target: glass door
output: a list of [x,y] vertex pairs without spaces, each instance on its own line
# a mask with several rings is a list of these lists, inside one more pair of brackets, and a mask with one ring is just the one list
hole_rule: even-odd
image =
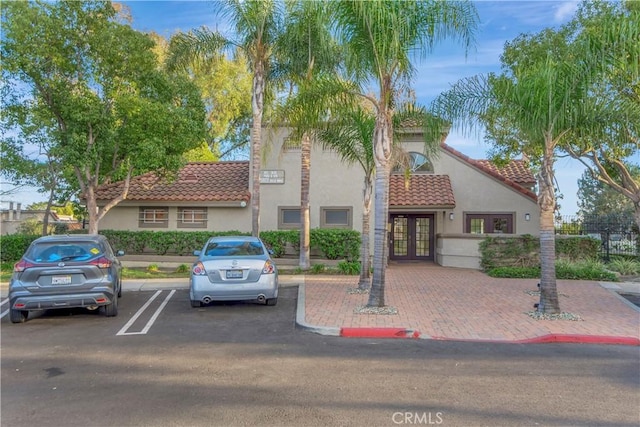
[[392,229],[390,239],[391,237],[390,259],[395,260],[434,260],[433,250],[434,238],[434,226],[433,228],[434,215],[400,214],[391,215]]

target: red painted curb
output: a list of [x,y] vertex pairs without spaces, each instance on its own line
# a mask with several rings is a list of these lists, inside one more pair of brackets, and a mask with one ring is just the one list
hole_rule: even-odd
[[623,345],[640,346],[640,339],[633,337],[598,336],[586,335],[561,335],[552,334],[523,340],[515,341],[518,343],[574,343],[597,344],[614,344]]
[[420,332],[418,331],[409,330],[402,328],[341,328],[340,332],[340,336],[345,337],[375,338],[420,338]]

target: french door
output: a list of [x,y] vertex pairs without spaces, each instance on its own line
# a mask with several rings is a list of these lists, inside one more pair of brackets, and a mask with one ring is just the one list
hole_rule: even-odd
[[391,214],[391,221],[390,246],[389,255],[390,259],[399,261],[404,260],[415,260],[434,261],[434,215],[420,214]]

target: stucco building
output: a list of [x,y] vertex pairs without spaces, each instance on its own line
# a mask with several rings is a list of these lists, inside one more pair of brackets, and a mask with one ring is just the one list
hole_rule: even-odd
[[[524,161],[516,160],[501,169],[486,160],[474,160],[443,143],[437,156],[426,157],[421,131],[406,129],[403,134],[403,148],[412,158],[412,173],[407,179],[403,170],[390,176],[389,229],[389,256],[392,261],[423,261],[448,266],[479,268],[478,243],[489,233],[538,235],[539,212],[534,191],[535,179]],[[151,173],[132,179],[128,198],[110,211],[100,222],[100,229],[203,230],[228,230],[251,231],[251,169],[248,161],[210,163],[204,162],[189,163],[181,170],[178,179],[171,183],[161,182]],[[361,231],[362,201],[364,174],[359,165],[346,165],[333,150],[325,150],[318,144],[313,147],[311,156],[310,213],[310,228],[348,228]],[[261,230],[299,229],[301,160],[300,149],[289,141],[286,129],[264,132],[263,146],[267,147],[261,167],[260,220]],[[97,193],[103,204],[120,192],[122,182],[102,187]]]

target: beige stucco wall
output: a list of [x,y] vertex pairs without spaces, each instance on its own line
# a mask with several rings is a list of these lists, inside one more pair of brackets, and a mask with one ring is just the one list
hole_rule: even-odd
[[[463,234],[465,215],[471,213],[485,213],[490,212],[514,214],[514,234],[527,234],[538,235],[539,211],[536,203],[519,192],[502,184],[499,180],[487,175],[450,153],[440,150],[440,155],[432,159],[435,174],[449,175],[456,202],[455,209],[439,209],[425,210],[413,208],[395,208],[394,212],[410,213],[415,212],[431,213],[435,215],[436,248],[435,259],[439,264],[466,268],[479,268],[480,259],[477,245],[485,236]],[[320,206],[351,206],[353,210],[353,229],[361,231],[363,174],[359,166],[345,165],[333,151],[323,151],[320,147],[314,146],[311,157],[310,223],[312,228],[319,227]],[[285,152],[281,149],[285,131],[275,133],[267,134],[272,140],[264,140],[271,150],[264,158],[262,170],[285,170],[285,184],[261,184],[261,228],[265,230],[278,229],[278,206],[297,207],[300,202],[300,149]],[[424,152],[424,145],[419,136],[408,135],[404,145],[406,151]],[[453,220],[448,219],[451,212],[455,215]],[[529,221],[524,220],[527,212],[530,217]],[[372,230],[370,237],[372,243],[374,238]],[[372,211],[371,225],[374,220]]]
[[452,234],[438,234],[436,238],[436,262],[442,266],[463,268],[480,269],[480,262],[481,256],[479,250],[479,243],[488,235]]
[[[359,166],[350,166],[343,163],[334,151],[325,151],[316,144],[312,148],[311,157],[310,200],[310,228],[316,228],[320,227],[320,208],[325,207],[352,207],[352,229],[361,230],[362,207],[363,172]],[[261,204],[260,212],[261,230],[278,230],[278,207],[299,207],[301,194],[300,178],[301,174],[301,153],[299,149],[288,151],[282,151],[284,131],[274,134],[266,133],[266,137],[273,136],[274,140],[264,142],[268,149],[262,169],[267,170],[285,170],[285,184],[262,184],[260,192]]]
[[[207,206],[208,214],[207,228],[177,228],[178,206],[159,203],[144,203],[144,206],[168,206],[169,210],[169,216],[168,227],[162,228],[153,228],[145,227],[144,230],[157,231],[179,230],[182,231],[201,231],[206,230],[219,231],[236,230],[246,232],[251,232],[251,213],[249,207],[220,207],[219,205]],[[139,206],[128,201],[122,203],[110,210],[100,222],[99,227],[100,230],[139,230],[138,224]],[[203,204],[189,204],[190,207],[203,207]]]
[[[491,212],[513,214],[514,224],[514,234],[539,234],[539,209],[536,202],[516,190],[504,185],[498,180],[481,172],[459,158],[441,149],[439,156],[432,160],[435,174],[441,174],[449,176],[456,203],[454,210],[442,210],[439,216],[442,228],[438,228],[438,232],[447,233],[462,233],[464,229],[464,220],[466,214]],[[407,151],[423,152],[423,144],[419,142],[404,143]],[[450,211],[455,215],[453,221],[449,220]],[[528,212],[530,220],[526,221],[525,216]]]

